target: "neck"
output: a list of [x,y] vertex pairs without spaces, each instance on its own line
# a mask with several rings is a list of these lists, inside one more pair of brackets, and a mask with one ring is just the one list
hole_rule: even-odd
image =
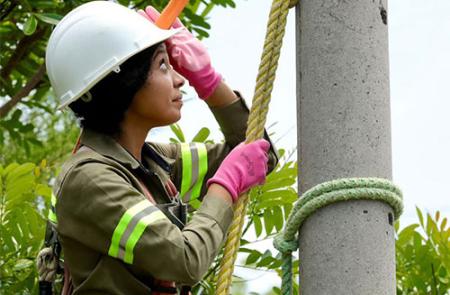
[[121,134],[116,138],[117,142],[135,157],[139,161],[141,162],[141,154],[142,148],[145,142],[145,140],[150,129],[142,126],[132,124],[128,124],[125,122],[123,122],[121,130]]

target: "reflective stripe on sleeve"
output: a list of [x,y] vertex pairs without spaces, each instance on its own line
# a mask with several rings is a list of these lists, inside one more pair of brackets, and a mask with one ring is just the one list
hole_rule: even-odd
[[189,144],[185,143],[181,143],[182,161],[182,177],[181,192],[181,196],[184,200],[186,194],[189,190],[191,182],[192,176],[192,164],[191,153]]
[[48,217],[49,220],[54,223],[57,224],[57,219],[56,212],[55,207],[56,209],[56,197],[52,192],[51,199],[51,206],[49,210]]
[[143,200],[130,208],[124,213],[114,231],[108,253],[110,256],[121,259],[129,264],[133,263],[134,253],[133,255],[134,248],[147,226],[155,221],[166,218],[161,211],[147,200]]
[[181,144],[182,158],[182,174],[181,195],[182,199],[186,202],[197,199],[200,195],[202,184],[208,168],[207,154],[206,145],[199,143],[184,143]]

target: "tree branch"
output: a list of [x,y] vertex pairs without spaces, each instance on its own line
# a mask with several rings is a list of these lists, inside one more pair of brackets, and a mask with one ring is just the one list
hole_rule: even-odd
[[0,118],[4,118],[15,105],[17,104],[33,90],[43,78],[45,73],[45,63],[43,63],[39,68],[35,75],[28,81],[26,85],[7,102],[2,106],[0,108]]
[[37,30],[36,29],[35,33],[30,36],[26,36],[21,39],[17,45],[16,49],[5,66],[0,72],[0,77],[6,81],[12,71],[18,64],[23,57],[27,52],[34,42],[42,38],[46,30],[43,28],[41,28]]
[[0,21],[3,21],[14,9],[18,4],[16,0],[13,0],[9,2],[7,8],[5,9],[3,5],[8,1],[3,1],[0,5],[0,11],[2,11],[0,17]]

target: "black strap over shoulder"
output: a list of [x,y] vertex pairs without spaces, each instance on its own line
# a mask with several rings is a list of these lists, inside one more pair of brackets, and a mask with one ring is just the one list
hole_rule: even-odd
[[161,204],[156,204],[157,207],[165,214],[167,218],[181,230],[183,229],[187,221],[187,204],[183,203],[179,198],[176,198],[173,202],[169,203]]
[[[55,225],[51,221],[47,221],[45,235],[44,246],[51,249],[54,259],[56,259],[57,270],[56,273],[61,275],[64,271],[62,266],[59,262],[62,248],[60,243],[58,237],[57,231]],[[39,281],[39,295],[53,295],[53,281]]]

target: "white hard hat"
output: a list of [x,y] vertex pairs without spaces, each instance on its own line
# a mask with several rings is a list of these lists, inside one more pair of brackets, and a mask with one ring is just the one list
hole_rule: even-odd
[[149,47],[167,39],[179,31],[178,29],[166,30],[160,29],[138,13],[121,5],[106,1],[93,1],[79,6],[64,17],[58,24],[49,38],[46,54],[46,63],[47,73],[55,93],[60,102],[58,109],[63,108],[77,99],[89,90],[98,82],[113,71],[120,72],[119,65],[135,54]]

